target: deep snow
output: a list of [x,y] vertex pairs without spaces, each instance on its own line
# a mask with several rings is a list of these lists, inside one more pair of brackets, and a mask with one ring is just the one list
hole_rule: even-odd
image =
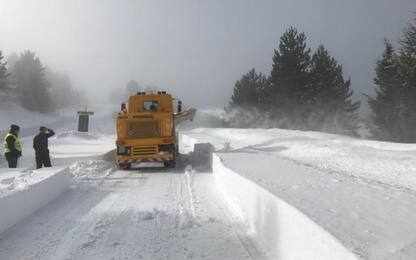
[[[305,132],[274,129],[269,130],[259,129],[201,129],[182,132],[181,136],[183,152],[191,150],[195,143],[212,143],[216,148],[217,163],[226,168],[219,170],[214,164],[214,175],[220,176],[219,183],[225,181],[228,175],[223,173],[228,169],[247,179],[252,183],[257,183],[280,199],[296,208],[337,239],[352,252],[363,259],[416,259],[416,221],[415,162],[411,156],[416,150],[416,144],[397,144],[362,140],[341,136],[312,132]],[[258,237],[268,242],[271,238],[284,237],[284,230],[278,225],[269,225],[265,233],[264,226],[257,223],[269,215],[270,207],[264,208],[264,196],[251,189],[241,191],[243,185],[235,184],[239,180],[233,180],[221,190],[231,205],[240,208],[239,212]],[[238,206],[240,200],[233,194],[237,193],[250,194],[254,198],[262,197],[257,204],[257,209],[247,210],[247,206]],[[299,244],[293,249],[306,251],[308,246]],[[315,236],[305,228],[303,237]],[[270,219],[279,222],[279,213]],[[280,255],[284,251],[280,250],[273,255]],[[292,221],[292,225],[296,227],[296,223]]]
[[65,167],[55,167],[51,168],[46,168],[37,170],[33,170],[26,168],[18,168],[14,169],[0,168],[0,198],[8,195],[15,192],[24,190],[29,188],[30,186],[48,179],[54,175],[65,170]]
[[[217,150],[230,150],[237,151],[242,148],[251,150],[256,153],[273,154],[322,171],[331,171],[382,183],[400,188],[406,188],[416,191],[416,144],[407,144],[383,142],[359,139],[344,136],[315,132],[311,132],[277,129],[247,129],[201,128],[182,132],[183,138],[193,138],[186,143],[208,142],[215,146]],[[189,148],[183,147],[184,151]]]
[[[242,259],[263,259],[265,253],[256,247],[237,220],[232,217],[216,188],[212,174],[179,169],[172,171],[159,168],[152,168],[129,171],[117,171],[112,162],[102,160],[104,154],[114,148],[114,137],[108,124],[115,124],[112,119],[98,123],[89,134],[81,134],[76,132],[67,124],[56,129],[57,135],[49,140],[53,165],[65,166],[72,177],[69,190],[51,203],[30,215],[26,212],[19,212],[16,208],[28,206],[41,194],[58,188],[57,183],[53,183],[52,175],[45,179],[51,182],[45,182],[40,178],[60,167],[33,171],[34,161],[31,145],[33,134],[22,137],[24,155],[19,164],[21,168],[15,170],[3,169],[4,189],[8,193],[0,200],[0,204],[10,198],[10,194],[20,195],[24,192],[35,192],[24,201],[18,200],[16,206],[9,202],[7,207],[10,212],[19,216],[16,220],[24,219],[0,234],[0,259]],[[36,188],[40,183],[47,184],[40,190]],[[0,213],[0,218],[7,215]]]
[[70,176],[67,168],[57,167],[54,168],[42,169],[34,171],[27,171],[16,176],[16,172],[11,172],[11,174],[0,174],[0,183],[6,184],[5,188],[0,185],[0,207],[1,211],[0,216],[0,233],[19,222],[58,197],[68,189]]
[[158,170],[148,173],[137,171],[116,171],[87,181],[83,179],[77,188],[72,189],[57,200],[2,234],[0,242],[0,259],[204,259],[253,259],[252,255],[259,256],[259,252],[248,251],[241,239],[249,242],[249,238],[241,238],[237,222],[227,217],[226,208],[215,188],[211,174],[174,174]]
[[[187,259],[261,259],[269,257],[280,259],[350,259],[357,257],[364,259],[416,259],[416,228],[413,220],[416,214],[416,164],[413,159],[416,152],[416,145],[368,141],[330,134],[272,129],[217,129],[203,128],[183,131],[181,135],[181,152],[190,152],[195,143],[210,143],[214,145],[218,159],[213,174],[195,172],[196,165],[173,171],[140,168],[133,171],[117,171],[112,162],[103,161],[103,154],[114,148],[114,118],[96,117],[91,119],[91,133],[85,134],[76,133],[76,116],[62,119],[53,127],[57,134],[50,142],[52,162],[56,169],[67,166],[72,178],[69,191],[0,235],[0,259]],[[24,156],[19,163],[19,170],[0,170],[0,190],[5,198],[29,190],[44,179],[42,174],[33,171],[34,159],[31,143],[38,124],[49,126],[53,121],[35,120],[22,136]],[[197,117],[196,124],[221,126],[212,111],[204,111],[208,116]],[[51,182],[43,189],[48,190],[58,187]],[[186,123],[181,129],[192,129]]]
[[242,223],[246,223],[249,232],[272,259],[310,259],[331,260],[335,259],[342,260],[356,260],[359,258],[348,248],[344,247],[342,243],[309,217],[300,210],[283,199],[268,190],[245,176],[234,171],[225,164],[222,156],[214,153],[213,164],[213,171],[216,181],[218,189],[222,192],[223,197],[233,211],[234,215],[242,219]]

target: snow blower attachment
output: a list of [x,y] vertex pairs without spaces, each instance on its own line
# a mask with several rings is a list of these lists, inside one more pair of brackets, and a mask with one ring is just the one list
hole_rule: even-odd
[[155,93],[138,92],[137,95],[130,96],[127,105],[123,103],[119,114],[117,118],[117,138],[116,142],[117,150],[117,163],[120,169],[128,169],[134,164],[145,162],[163,162],[165,167],[175,167],[175,161],[178,151],[178,147],[175,129],[175,126],[181,122],[188,120],[192,121],[196,112],[195,108],[182,111],[182,103],[178,100],[177,112],[174,112],[173,100],[172,96],[164,91]]

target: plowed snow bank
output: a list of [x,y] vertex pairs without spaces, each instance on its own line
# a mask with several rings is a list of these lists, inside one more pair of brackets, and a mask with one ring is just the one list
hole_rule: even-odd
[[337,260],[357,259],[356,256],[344,247],[339,241],[301,212],[251,180],[247,179],[223,165],[219,156],[213,154],[213,170],[216,181],[219,188],[221,190],[226,201],[234,211],[248,226],[253,236],[262,244],[273,259],[290,259],[307,260],[311,259],[330,260],[339,259]]
[[[181,134],[182,152],[191,151],[196,143],[213,143],[217,150],[213,171],[225,198],[256,235],[278,259],[291,259],[296,256],[300,259],[342,259],[347,256],[343,247],[362,259],[375,260],[384,259],[411,260],[416,259],[416,192],[401,187],[414,187],[414,182],[405,183],[409,179],[416,181],[416,165],[413,156],[416,146],[411,144],[396,144],[362,140],[328,134],[274,129],[199,129]],[[323,253],[317,257],[309,248],[310,243],[315,244],[315,253]],[[331,241],[331,237],[341,242]],[[298,252],[288,252],[289,248]],[[302,226],[303,231],[297,229]]]
[[7,170],[2,168],[3,173],[0,175],[2,179],[0,189],[0,208],[1,212],[0,217],[0,233],[9,228],[21,220],[47,204],[56,198],[68,189],[69,185],[69,173],[67,168],[58,167],[56,168],[50,168],[23,172],[18,170],[5,172]]

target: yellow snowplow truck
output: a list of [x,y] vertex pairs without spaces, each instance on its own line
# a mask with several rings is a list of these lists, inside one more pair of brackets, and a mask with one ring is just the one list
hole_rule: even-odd
[[192,108],[182,112],[182,103],[178,99],[176,112],[174,112],[174,100],[171,95],[162,90],[157,92],[139,92],[135,95],[129,97],[128,104],[122,103],[121,110],[117,118],[117,138],[116,142],[117,150],[117,163],[120,169],[129,169],[134,164],[145,162],[163,162],[165,167],[175,167],[176,157],[178,153],[178,146],[175,129],[175,125],[186,120],[193,120],[196,110]]

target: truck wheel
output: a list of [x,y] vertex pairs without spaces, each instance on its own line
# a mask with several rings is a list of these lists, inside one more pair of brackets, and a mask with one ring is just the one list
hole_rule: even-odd
[[164,162],[164,166],[167,168],[174,168],[176,164],[175,161],[176,160],[172,160],[170,161],[166,161]]
[[120,170],[127,170],[131,169],[131,163],[121,163],[118,165]]

